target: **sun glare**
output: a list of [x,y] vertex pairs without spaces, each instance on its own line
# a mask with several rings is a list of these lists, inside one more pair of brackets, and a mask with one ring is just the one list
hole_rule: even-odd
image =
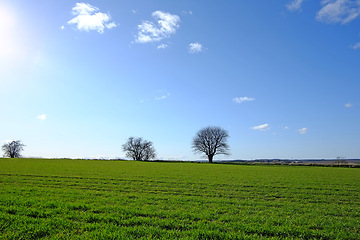
[[0,6],[0,31],[8,29],[15,25],[15,19],[14,15],[9,9],[4,6]]
[[0,31],[1,35],[0,42],[0,57],[14,57],[20,52],[16,44],[17,40],[16,37],[17,27],[15,14],[10,9],[5,6],[0,5]]

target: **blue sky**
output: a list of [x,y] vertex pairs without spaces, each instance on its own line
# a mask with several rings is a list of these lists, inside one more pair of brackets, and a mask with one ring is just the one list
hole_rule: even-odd
[[184,0],[180,1],[108,1],[2,0],[0,4],[0,91],[0,141],[21,140],[26,146],[23,155],[35,157],[106,158],[125,157],[120,147],[131,136],[144,138],[153,142],[159,159],[171,159],[186,160],[199,159],[202,155],[194,155],[191,149],[191,141],[197,131],[206,126],[220,126],[229,131],[230,156],[219,156],[215,159],[300,158],[360,158],[360,1],[341,0],[225,1]]

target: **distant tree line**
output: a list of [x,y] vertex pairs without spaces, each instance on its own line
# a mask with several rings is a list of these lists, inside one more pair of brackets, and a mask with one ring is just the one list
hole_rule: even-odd
[[[214,162],[213,161],[213,157],[220,154],[229,155],[229,146],[227,140],[229,136],[228,132],[220,127],[213,126],[209,126],[198,131],[193,139],[192,144],[192,148],[195,153],[202,153],[206,155],[210,163]],[[156,158],[156,152],[152,142],[144,139],[140,137],[129,137],[127,142],[122,145],[122,149],[126,154],[127,157],[132,159],[136,161],[147,161]],[[21,157],[21,152],[25,146],[20,140],[12,141],[3,145],[2,149],[4,152],[4,157],[15,158]]]

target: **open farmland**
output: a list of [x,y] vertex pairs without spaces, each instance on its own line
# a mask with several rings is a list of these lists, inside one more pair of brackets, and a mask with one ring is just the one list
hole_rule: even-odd
[[260,166],[195,163],[176,163],[116,161],[63,160],[24,159],[0,159],[0,239],[139,239],[308,239],[360,239],[360,168],[344,168],[293,166],[276,166],[264,165]]

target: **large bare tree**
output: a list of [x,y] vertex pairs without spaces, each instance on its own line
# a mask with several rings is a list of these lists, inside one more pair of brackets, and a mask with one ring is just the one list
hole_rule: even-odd
[[210,163],[212,163],[214,155],[222,154],[229,155],[229,145],[227,144],[227,140],[229,136],[228,132],[220,127],[212,126],[201,129],[196,135],[193,139],[192,146],[194,153],[203,153],[207,156]]
[[126,156],[133,159],[133,160],[140,161],[147,161],[156,157],[155,149],[153,146],[152,142],[138,138],[130,137],[126,143],[122,145],[123,151],[126,152]]
[[2,144],[2,149],[4,152],[4,157],[13,158],[17,158],[21,157],[21,151],[23,151],[24,144],[22,144],[20,140],[15,140],[17,141],[12,141],[3,145]]

